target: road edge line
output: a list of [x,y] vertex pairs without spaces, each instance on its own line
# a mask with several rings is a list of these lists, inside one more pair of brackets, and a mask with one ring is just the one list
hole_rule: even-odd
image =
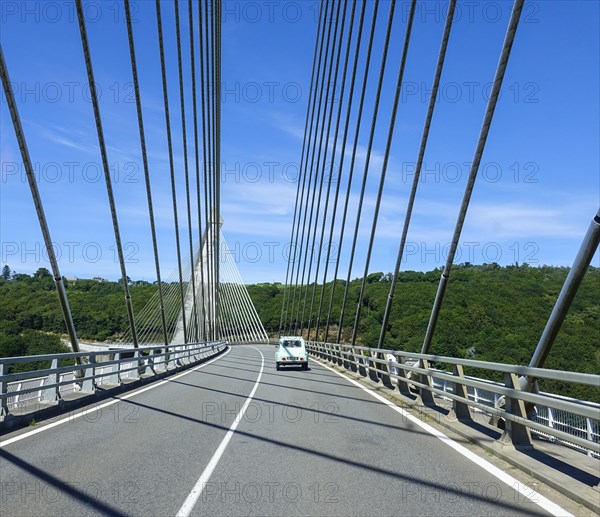
[[513,477],[471,451],[462,445],[456,442],[446,434],[436,429],[377,393],[355,380],[314,358],[310,358],[316,363],[325,368],[335,373],[352,384],[358,387],[379,401],[383,403],[401,415],[431,434],[469,460],[476,464],[520,494],[551,514],[558,517],[575,517],[563,508],[537,492],[532,488]]

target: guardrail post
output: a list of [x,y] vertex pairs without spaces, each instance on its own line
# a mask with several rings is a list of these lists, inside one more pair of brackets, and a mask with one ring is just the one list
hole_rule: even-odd
[[348,348],[347,351],[347,355],[346,355],[349,365],[349,370],[353,372],[357,372],[358,370],[358,365],[355,363],[358,363],[358,359],[355,352],[353,348]]
[[[8,407],[8,397],[2,397],[0,400],[0,416],[6,416],[9,414]],[[0,383],[0,394],[4,395],[8,395],[8,382],[1,380]],[[8,373],[8,367],[4,364],[0,364],[0,378]]]
[[343,364],[343,360],[342,351],[341,345],[337,344],[335,347],[334,363],[335,363],[340,366]]
[[[588,417],[586,419],[586,430],[587,438],[589,441],[593,441],[592,419]],[[593,458],[594,456],[593,452],[590,450],[587,451],[587,456]],[[596,486],[600,488],[600,483]]]
[[333,346],[334,345],[325,343],[324,345],[325,349],[325,355],[324,359],[330,362],[333,360]]
[[[453,400],[453,408],[455,415],[459,421],[471,421],[472,419],[468,403],[456,400]],[[454,395],[459,396],[468,401],[467,387],[460,382],[453,382],[453,391]],[[463,365],[453,365],[452,367],[454,376],[460,379],[464,377]]]
[[149,355],[147,357],[147,367],[149,367],[153,375],[156,375],[157,371],[156,370],[155,363],[156,351],[153,349]]
[[161,356],[159,358],[155,358],[158,360],[158,365],[156,360],[155,359],[154,366],[155,370],[158,374],[167,370],[166,359],[167,356],[161,354],[166,354],[167,350],[163,347],[159,348],[157,353]]
[[86,369],[84,379],[81,383],[81,391],[83,392],[94,393],[96,387],[95,383],[96,367],[96,355],[89,355],[89,363],[91,366],[91,368]]
[[[121,384],[120,373],[119,375],[120,367],[120,363],[118,363],[109,365],[110,369],[112,373],[106,377],[107,384],[113,384],[117,385]],[[112,354],[111,360],[115,360],[120,361],[120,353],[116,353]]]
[[349,367],[348,363],[346,359],[345,351],[342,346],[343,345],[339,345],[337,346],[338,356],[338,365],[346,369]]
[[[392,390],[394,388],[389,373],[389,362],[384,363],[376,363],[378,368],[383,371],[378,374],[383,384],[384,385]],[[383,353],[378,352],[375,356],[379,359],[384,359]]]
[[[433,392],[425,387],[420,387],[419,392],[422,403],[426,406],[434,406],[436,405],[434,401]],[[420,382],[428,387],[432,387],[432,381],[431,377],[427,374],[420,374]],[[424,359],[420,361],[423,369],[428,370],[429,368],[429,361]]]
[[365,367],[365,359],[364,352],[361,348],[358,355],[355,355],[355,358],[358,364],[358,372],[361,376],[366,377],[367,375],[367,371]]
[[136,380],[140,378],[146,371],[146,366],[145,357],[140,350],[135,350],[133,358],[134,366],[137,361],[138,368],[127,373],[132,379]]
[[[506,445],[511,444],[517,447],[523,447],[532,446],[531,435],[530,431],[525,423],[528,419],[524,401],[513,397],[505,396],[505,411],[510,414],[518,417],[518,421],[513,421],[505,418],[505,430],[499,441]],[[515,373],[505,373],[505,386],[511,390],[520,391],[521,389],[519,378]]]
[[[397,375],[398,377],[397,382],[398,388],[401,394],[408,397],[412,396],[409,386],[405,368],[399,367],[401,368],[397,368]],[[398,356],[396,362],[402,365],[406,362],[404,356]]]
[[170,349],[169,345],[165,345],[164,350],[165,355],[164,358],[164,363],[163,363],[165,371],[168,371],[169,367],[170,355]]
[[364,351],[365,362],[368,366],[367,367],[368,374],[371,380],[376,383],[379,383],[379,377],[378,373],[375,368],[379,367],[378,363],[373,362],[369,351]]
[[[56,402],[60,400],[60,393],[59,386],[54,386],[49,388],[44,388],[42,396],[42,400],[48,402]],[[49,384],[56,384],[60,382],[60,374],[55,372],[48,375],[46,383]],[[51,361],[51,369],[54,370],[58,369],[58,359],[56,358]]]

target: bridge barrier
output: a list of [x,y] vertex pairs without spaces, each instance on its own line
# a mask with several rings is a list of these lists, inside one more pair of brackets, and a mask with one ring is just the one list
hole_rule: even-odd
[[[4,418],[16,410],[31,404],[46,402],[58,402],[68,393],[94,394],[98,387],[120,386],[126,380],[136,380],[142,377],[146,378],[162,374],[169,370],[193,364],[217,355],[227,347],[227,341],[216,341],[182,345],[156,346],[150,345],[134,348],[88,352],[68,353],[0,358],[0,417]],[[40,361],[51,361],[50,368],[8,374],[10,365]],[[76,364],[65,365],[68,360]]]
[[[528,392],[521,389],[520,377],[527,376],[533,379],[548,379],[571,383],[600,387],[600,376],[589,374],[537,368],[392,350],[309,341],[307,345],[309,351],[316,356],[384,384],[390,388],[399,390],[402,395],[412,398],[418,395],[425,406],[436,406],[435,398],[451,401],[455,417],[461,421],[471,421],[471,412],[483,412],[496,421],[503,421],[504,431],[500,441],[520,446],[531,445],[531,433],[579,450],[595,458],[600,458],[600,404],[542,392]],[[501,373],[504,377],[504,383],[463,375],[465,367]],[[449,370],[431,367],[432,363],[445,365]]]

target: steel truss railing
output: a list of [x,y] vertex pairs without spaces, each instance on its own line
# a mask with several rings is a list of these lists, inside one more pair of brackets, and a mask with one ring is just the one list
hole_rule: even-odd
[[[180,345],[157,345],[114,350],[0,358],[0,416],[5,417],[15,410],[28,404],[44,402],[49,403],[60,401],[66,393],[78,392],[84,394],[94,394],[97,388],[102,385],[104,390],[123,384],[125,378],[129,381],[160,375],[168,371],[191,365],[221,353],[227,346],[227,341],[215,341]],[[8,374],[9,365],[39,361],[51,361],[50,368]],[[78,359],[82,364],[63,365],[65,361]]]
[[[505,428],[500,441],[520,446],[531,445],[531,432],[582,450],[596,457],[600,456],[600,404],[541,392],[533,393],[521,390],[522,377],[552,380],[591,386],[600,387],[600,375],[545,369],[392,350],[310,341],[306,346],[313,355],[380,382],[392,389],[398,389],[402,395],[413,398],[416,394],[426,406],[436,407],[434,396],[452,401],[452,408],[459,421],[470,421],[472,417],[471,410],[484,412],[495,418],[504,420]],[[500,383],[464,375],[464,367],[503,373],[505,383]],[[558,425],[546,416],[555,412],[566,415],[564,424]],[[585,422],[585,432],[576,426],[566,425],[566,420]],[[475,390],[493,395],[484,400],[472,395]],[[431,363],[446,365],[449,370],[430,367]],[[503,405],[496,402],[503,398]]]

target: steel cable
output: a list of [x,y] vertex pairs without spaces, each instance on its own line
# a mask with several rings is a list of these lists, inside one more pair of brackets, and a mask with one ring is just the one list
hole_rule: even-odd
[[[355,135],[350,166],[349,178],[344,207],[342,222],[342,234],[340,237],[340,245],[338,250],[337,263],[339,263],[343,242],[343,233],[345,226],[350,195],[351,184],[355,162],[360,130],[368,80],[373,43],[378,11],[379,0],[375,0],[371,27],[367,52],[365,59],[365,65],[361,95],[357,116]],[[349,281],[347,281],[345,286],[343,300],[340,313],[336,343],[340,341],[344,315],[345,303]],[[350,277],[352,266],[351,260],[348,270],[348,277]],[[337,280],[337,276],[334,279],[334,287]],[[332,298],[335,293],[332,289]],[[328,321],[327,326],[330,326]]]
[[179,276],[180,296],[181,305],[184,342],[188,343],[187,327],[185,313],[185,299],[183,287],[182,265],[179,232],[176,192],[172,139],[169,110],[168,93],[165,59],[160,0],[156,0],[157,27],[158,33],[163,93],[163,97],[168,148],[169,162],[171,183],[172,199],[174,219],[176,244],[177,259]]
[[[378,218],[385,181],[393,137],[404,74],[410,41],[416,3],[416,0],[412,0],[410,6],[405,35],[400,67],[398,73],[391,117],[389,127],[380,179],[374,211],[369,243],[367,250],[363,275],[357,305],[355,316],[355,321],[352,334],[351,345],[355,345],[358,327],[360,320],[362,304],[365,290],[372,251],[378,222]],[[375,129],[375,119],[373,123],[371,137],[372,139]],[[380,82],[383,78],[383,69],[382,67]]]
[[402,233],[398,250],[397,257],[383,318],[378,343],[378,348],[383,348],[391,309],[395,293],[396,286],[410,223],[425,152],[427,144],[433,115],[443,68],[456,5],[456,0],[450,0],[435,72],[430,97],[426,118],[422,135],[418,157],[406,211]]
[[515,0],[498,64],[479,136],[463,198],[460,208],[452,240],[447,259],[439,284],[422,347],[421,353],[428,353],[430,347],[442,304],[451,269],[466,215],[482,157],[500,92],[524,3],[524,0]]
[[296,222],[296,218],[299,206],[300,196],[300,173],[304,157],[308,132],[309,117],[311,110],[311,103],[314,108],[314,98],[316,97],[315,80],[315,75],[317,59],[317,53],[319,37],[322,25],[323,17],[320,15],[315,44],[310,84],[311,86],[306,115],[300,165],[298,171],[298,183],[296,191],[296,197],[292,222],[292,230],[290,240],[290,245],[287,263],[285,283],[282,294],[282,305],[279,330],[279,335],[281,338],[284,324],[284,311],[287,297],[292,248],[294,244],[294,239]]
[[121,276],[126,303],[127,313],[132,335],[133,346],[138,349],[138,344],[132,303],[128,285],[126,268],[125,263],[117,214],[112,185],[104,135],[100,113],[99,104],[93,70],[83,10],[82,0],[76,0],[76,7],[81,40],[86,68],[93,109],[105,180],[117,250],[121,272]]

